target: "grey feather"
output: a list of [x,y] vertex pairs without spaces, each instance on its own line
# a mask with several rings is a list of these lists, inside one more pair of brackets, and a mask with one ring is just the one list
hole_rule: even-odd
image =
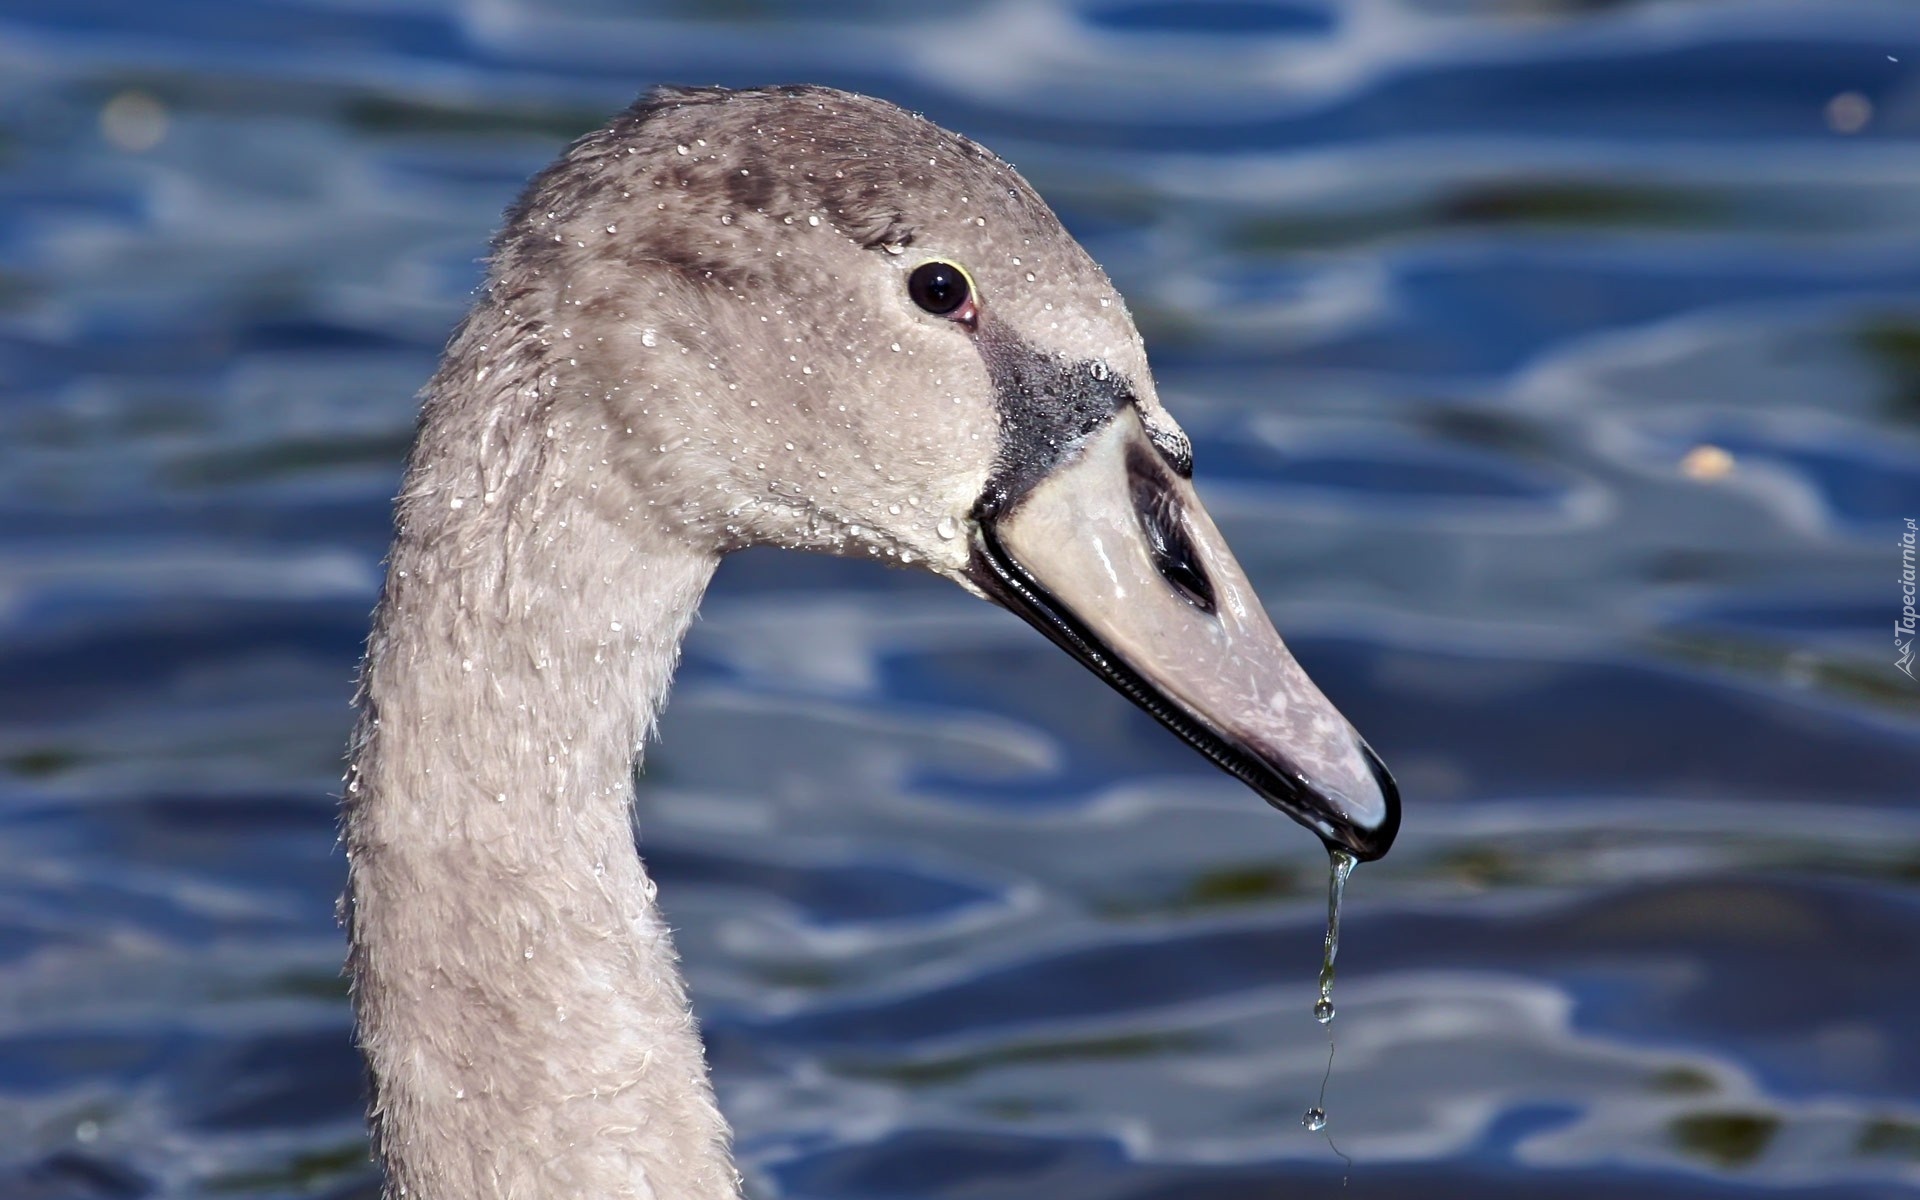
[[973,143],[881,101],[820,88],[659,90],[574,144],[530,185],[496,240],[486,287],[429,385],[398,505],[390,569],[365,658],[344,808],[351,980],[389,1196],[457,1200],[639,1197],[696,1200],[735,1196],[738,1186],[676,960],[629,826],[632,771],[671,681],[681,639],[720,555],[745,545],[770,544],[911,563],[966,585],[966,529],[1009,436],[986,363],[964,334],[906,300],[905,273],[928,256],[964,264],[1000,326],[1054,361],[1105,363],[1155,428],[1177,432],[1157,405],[1140,341],[1109,281],[1014,170]]

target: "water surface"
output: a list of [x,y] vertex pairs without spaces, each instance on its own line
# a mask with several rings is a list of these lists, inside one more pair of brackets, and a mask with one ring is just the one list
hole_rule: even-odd
[[[1920,694],[1893,666],[1900,525],[1920,513],[1920,38],[1910,0],[1271,0],[883,3],[458,0],[0,0],[0,1197],[372,1196],[331,904],[343,880],[332,818],[350,686],[418,389],[476,282],[486,236],[526,175],[650,82],[817,81],[881,93],[994,146],[1032,179],[1130,297],[1168,402],[1195,438],[1200,489],[1303,662],[1398,772],[1409,805],[1399,847],[1348,891],[1330,1113],[1351,1172],[1299,1124],[1324,1070],[1325,1032],[1311,1017],[1325,907],[1322,850],[1017,622],[935,581],[855,563],[753,552],[722,569],[640,792],[641,819],[755,1194],[802,1198],[1017,1197],[1876,1197],[1920,1195]],[[1703,444],[1731,455],[1718,478],[1682,469]]]

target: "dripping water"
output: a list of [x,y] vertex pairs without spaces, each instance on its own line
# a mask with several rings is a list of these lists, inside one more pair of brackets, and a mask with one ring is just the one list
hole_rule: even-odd
[[1318,998],[1314,1006],[1314,1017],[1322,1024],[1329,1025],[1336,1014],[1332,999],[1332,989],[1335,977],[1335,963],[1339,946],[1341,905],[1346,884],[1357,862],[1353,855],[1342,849],[1334,848],[1329,851],[1330,865],[1328,916],[1319,981]]
[[1334,1059],[1335,1039],[1332,1024],[1336,1012],[1332,997],[1336,961],[1339,945],[1341,908],[1345,886],[1357,862],[1355,857],[1343,849],[1330,848],[1328,914],[1317,998],[1313,1007],[1313,1015],[1328,1031],[1328,1058],[1316,1103],[1303,1114],[1302,1124],[1308,1131],[1322,1133],[1331,1149],[1351,1168],[1351,1159],[1340,1150],[1327,1130],[1326,1095]]

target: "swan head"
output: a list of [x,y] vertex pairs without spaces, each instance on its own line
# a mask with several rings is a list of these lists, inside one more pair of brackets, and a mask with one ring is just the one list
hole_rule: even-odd
[[1385,767],[1292,658],[1193,489],[1190,443],[1159,402],[1141,339],[1112,283],[1014,169],[974,143],[881,101],[823,88],[660,90],[579,143],[529,187],[496,245],[488,298],[525,343],[541,347],[534,388],[586,407],[541,418],[607,429],[605,461],[628,495],[611,498],[716,551],[766,544],[880,558],[933,571],[1016,612],[1282,811],[1364,861],[1385,854],[1399,825],[1398,795]]

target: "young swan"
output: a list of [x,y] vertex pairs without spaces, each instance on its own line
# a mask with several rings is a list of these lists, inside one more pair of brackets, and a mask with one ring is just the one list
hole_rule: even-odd
[[1384,767],[1295,664],[1193,491],[1188,441],[1158,403],[1140,339],[1106,277],[1014,170],[972,142],[880,101],[826,89],[660,90],[575,144],[532,183],[495,243],[488,283],[430,385],[397,510],[391,565],[366,655],[344,807],[350,971],[388,1195],[459,1200],[734,1197],[738,1187],[673,951],[628,823],[633,769],[669,683],[682,636],[721,554],[758,543],[875,557],[928,569],[1015,611],[1277,807],[1362,860],[1384,854],[1398,825],[1398,799]]

